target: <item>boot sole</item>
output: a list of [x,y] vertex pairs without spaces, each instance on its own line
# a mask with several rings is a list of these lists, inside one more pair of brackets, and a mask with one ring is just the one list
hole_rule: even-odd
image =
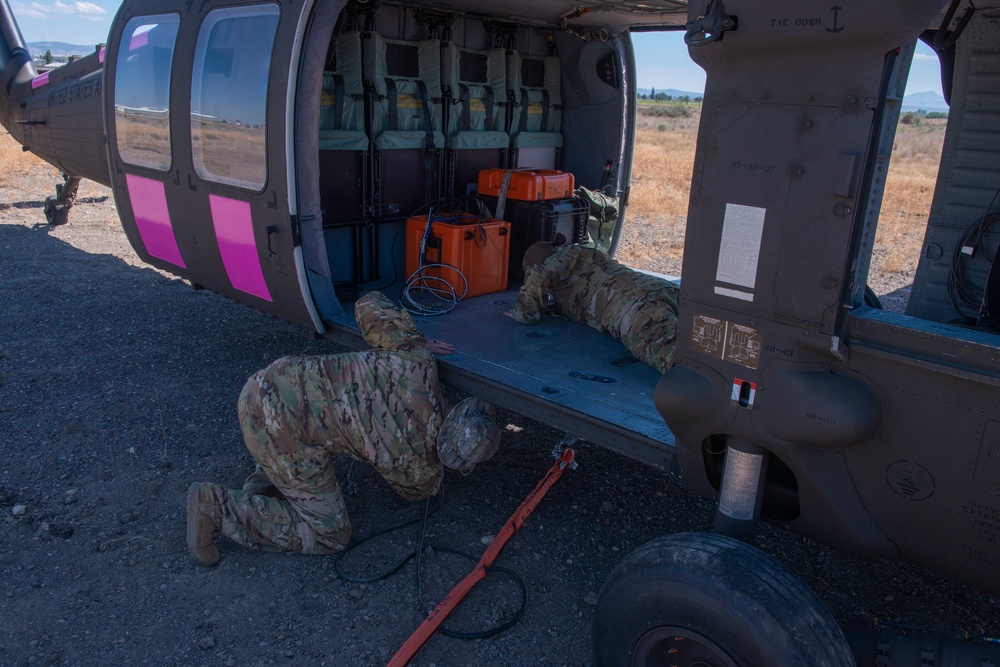
[[186,542],[190,553],[195,560],[199,563],[206,566],[213,566],[219,562],[220,557],[216,549],[214,556],[205,556],[198,548],[198,537],[196,528],[199,509],[199,491],[202,483],[196,482],[189,487],[187,495],[187,513]]

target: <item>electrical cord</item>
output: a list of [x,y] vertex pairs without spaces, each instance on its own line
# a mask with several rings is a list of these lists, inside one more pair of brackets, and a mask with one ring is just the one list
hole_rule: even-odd
[[[441,315],[453,310],[459,300],[464,297],[468,289],[468,280],[458,268],[440,262],[428,264],[427,259],[427,246],[432,234],[433,225],[435,221],[433,206],[429,206],[427,218],[418,253],[418,268],[408,277],[400,291],[399,304],[407,311],[415,314],[428,316]],[[463,284],[462,292],[459,296],[452,284],[440,275],[442,269],[449,269],[457,273]],[[415,295],[428,295],[444,304],[426,304],[417,299]],[[452,218],[440,218],[437,222],[443,222]],[[432,275],[431,270],[436,270],[439,275]]]
[[996,214],[991,213],[1000,193],[1000,188],[998,188],[984,216],[973,223],[962,235],[953,249],[947,283],[948,294],[953,306],[965,323],[974,324],[979,315],[983,300],[983,288],[972,283],[966,273],[967,263],[978,257],[983,257],[989,265],[993,265],[994,255],[984,243],[984,238],[994,225],[1000,222],[1000,213]]
[[418,552],[414,551],[405,556],[401,561],[389,570],[377,575],[369,577],[357,577],[347,574],[341,567],[341,560],[352,551],[363,544],[383,535],[397,531],[415,523],[422,522],[420,541],[422,542],[426,529],[426,524],[429,517],[438,510],[443,502],[443,485],[441,490],[437,495],[426,499],[422,516],[407,520],[376,532],[355,541],[339,553],[334,556],[334,568],[336,573],[341,579],[353,583],[373,583],[387,578],[397,572],[416,556],[418,556]]
[[[441,263],[423,265],[409,277],[401,290],[400,305],[409,312],[419,315],[428,316],[434,316],[446,314],[455,308],[459,300],[464,297],[468,289],[468,283],[463,273],[456,267]],[[424,272],[443,270],[442,269],[454,271],[460,278],[463,286],[461,294],[457,293],[453,285],[443,277]],[[436,299],[442,303],[437,305],[432,301],[420,300],[417,295],[429,295],[432,299]]]
[[[361,287],[365,292],[377,291],[381,291],[395,284],[397,277],[396,261],[390,262],[392,268],[391,279],[381,285],[375,286],[369,286],[369,283],[361,283]],[[390,257],[395,257],[396,248],[401,232],[402,227],[396,230],[390,246]]]
[[467,205],[476,204],[477,211],[473,212],[468,210],[468,205],[464,212],[479,216],[481,221],[484,222],[493,217],[492,213],[483,201],[479,198],[478,193],[474,192],[459,197],[454,200],[451,205],[452,210],[460,210],[462,202],[466,202]]
[[[423,609],[421,603],[422,594],[421,575],[428,519],[442,506],[444,498],[444,484],[437,495],[426,499],[421,516],[404,521],[357,540],[334,556],[334,570],[339,578],[352,583],[372,583],[386,579],[400,571],[410,560],[415,560],[415,571],[416,603],[420,614],[426,616],[427,610]],[[399,530],[415,523],[422,523],[416,548],[390,569],[374,576],[362,577],[347,574],[341,566],[341,560],[357,547],[379,537]],[[449,637],[461,639],[478,639],[490,637],[510,629],[523,617],[527,603],[527,587],[523,578],[513,570],[499,566],[486,567],[486,573],[499,573],[510,577],[518,586],[520,593],[520,601],[518,608],[510,619],[493,627],[478,631],[463,631],[441,626],[438,631]],[[440,545],[427,545],[432,550],[458,555],[478,563],[479,557],[464,551]]]
[[[459,301],[465,297],[469,288],[469,280],[458,267],[443,262],[427,263],[427,244],[432,235],[433,223],[463,222],[462,206],[464,201],[466,209],[474,202],[478,208],[477,214],[465,211],[465,215],[477,215],[481,221],[472,228],[472,240],[480,251],[485,250],[490,242],[489,236],[483,224],[491,217],[488,209],[478,197],[465,195],[449,202],[447,206],[455,214],[435,219],[433,205],[428,208],[427,220],[418,255],[418,268],[405,281],[400,291],[399,304],[406,310],[414,314],[426,316],[444,315],[454,309]],[[457,275],[457,280],[449,280],[443,276],[449,271]],[[456,284],[461,284],[461,289],[456,291]]]
[[[467,639],[478,639],[487,638],[505,631],[517,624],[523,616],[527,606],[527,586],[522,577],[513,570],[500,566],[492,566],[484,568],[487,573],[498,573],[507,575],[514,580],[520,591],[520,602],[518,608],[510,619],[494,627],[479,631],[463,631],[455,630],[443,625],[437,629],[440,633],[452,638]],[[474,555],[464,551],[448,547],[431,545],[432,550],[450,553],[464,557],[474,562],[478,562],[479,558]],[[419,579],[419,567],[417,571],[418,593],[418,602],[420,598]]]

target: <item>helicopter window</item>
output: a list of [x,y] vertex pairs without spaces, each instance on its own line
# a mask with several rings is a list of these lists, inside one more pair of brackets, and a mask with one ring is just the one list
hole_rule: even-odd
[[215,10],[209,13],[200,29],[193,68],[191,106],[192,150],[195,170],[202,179],[260,191],[266,181],[266,101],[271,57],[280,11],[277,5],[268,4]]
[[174,14],[133,18],[125,27],[122,43],[130,46],[119,50],[115,82],[115,127],[119,154],[124,161],[130,164],[163,171],[170,170],[171,154],[169,117],[169,89],[172,57],[180,18]]

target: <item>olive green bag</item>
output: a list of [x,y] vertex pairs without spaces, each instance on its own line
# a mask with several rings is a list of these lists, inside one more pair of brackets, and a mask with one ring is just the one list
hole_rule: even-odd
[[606,252],[610,250],[619,216],[619,203],[617,198],[610,197],[598,191],[591,190],[583,187],[577,187],[574,194],[588,203],[589,207],[587,234],[587,244]]

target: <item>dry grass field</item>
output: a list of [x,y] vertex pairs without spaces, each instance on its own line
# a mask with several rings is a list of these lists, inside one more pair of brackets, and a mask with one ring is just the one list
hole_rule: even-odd
[[23,152],[21,146],[5,131],[0,130],[0,179],[0,186],[9,185],[10,177],[15,174],[25,174],[38,165],[45,164],[42,160],[30,153]]
[[[632,224],[624,230],[618,257],[640,268],[679,275],[688,200],[688,184],[692,170],[700,106],[691,104],[689,117],[674,118],[639,115],[629,212]],[[877,282],[888,275],[902,273],[912,275],[919,255],[933,194],[946,123],[946,119],[919,119],[918,123],[899,125],[883,202],[870,282]]]

